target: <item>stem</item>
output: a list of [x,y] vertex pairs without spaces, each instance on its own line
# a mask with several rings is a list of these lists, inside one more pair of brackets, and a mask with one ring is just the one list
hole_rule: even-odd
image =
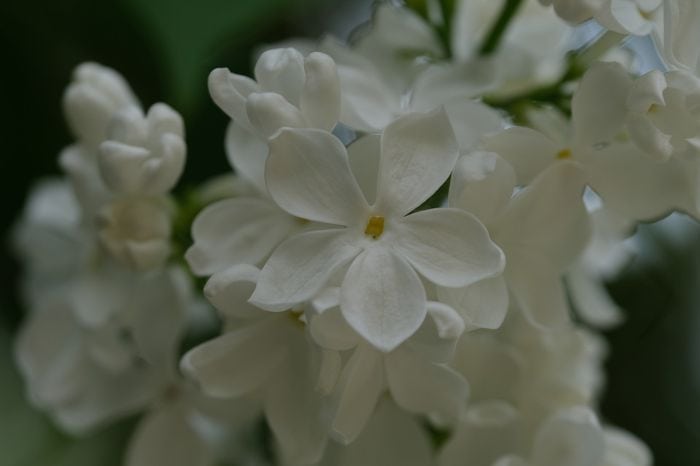
[[442,20],[443,22],[441,26],[437,27],[437,31],[443,43],[447,57],[448,58],[452,58],[452,23],[454,15],[454,8],[455,0],[439,0],[439,3],[442,15]]
[[508,26],[517,13],[522,3],[522,0],[506,0],[499,16],[484,40],[478,51],[479,55],[484,56],[490,55],[496,51],[501,41]]

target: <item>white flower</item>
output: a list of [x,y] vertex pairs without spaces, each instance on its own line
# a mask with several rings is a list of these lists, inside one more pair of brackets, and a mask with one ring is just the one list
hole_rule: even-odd
[[508,305],[508,289],[529,320],[535,324],[550,327],[566,325],[569,321],[568,305],[562,282],[562,273],[572,263],[585,247],[590,237],[590,225],[582,197],[584,188],[583,172],[570,162],[560,162],[541,173],[532,183],[512,197],[515,187],[515,175],[512,168],[496,154],[479,152],[461,158],[455,170],[450,190],[449,205],[473,213],[486,225],[493,240],[503,249],[506,259],[506,267],[503,277],[491,278],[463,288],[438,288],[440,299],[461,312],[468,326],[497,329],[504,319]]
[[371,344],[384,351],[391,351],[417,330],[426,315],[426,294],[416,271],[429,281],[445,286],[464,286],[500,272],[504,264],[502,253],[490,240],[484,227],[469,214],[455,209],[434,209],[407,215],[430,197],[449,176],[458,155],[457,144],[444,111],[428,114],[412,114],[401,118],[388,126],[382,135],[376,201],[370,206],[350,169],[345,148],[335,137],[323,131],[307,129],[284,129],[272,140],[266,173],[269,192],[275,201],[291,215],[339,227],[322,228],[293,236],[278,247],[264,266],[251,302],[270,310],[282,310],[310,299],[323,288],[334,273],[350,264],[341,285],[341,309],[348,323]]
[[139,107],[130,107],[115,114],[104,141],[100,146],[98,161],[100,173],[107,186],[115,193],[130,195],[152,195],[165,194],[174,187],[184,169],[185,159],[185,144],[183,140],[183,122],[178,113],[165,104],[154,104],[145,116]]
[[99,229],[99,238],[102,244],[115,259],[137,270],[146,270],[155,268],[163,264],[167,259],[170,253],[171,216],[169,207],[162,198],[126,198],[103,206],[98,215]]
[[652,160],[629,142],[624,131],[627,115],[627,98],[633,81],[620,65],[613,63],[597,63],[587,71],[573,97],[571,125],[549,112],[537,118],[537,125],[543,132],[523,127],[514,127],[485,138],[483,147],[504,157],[516,170],[519,184],[527,184],[546,167],[564,160],[578,161],[585,173],[585,181],[601,198],[605,206],[620,215],[637,220],[653,219],[667,214],[674,209],[695,213],[695,194],[696,178],[680,160],[671,160],[663,166]]
[[[324,291],[318,299],[313,302],[315,311],[319,313],[310,318],[310,332],[316,342],[324,348],[331,351],[322,369],[319,388],[325,392],[329,392],[333,401],[333,416],[330,428],[335,438],[345,444],[352,443],[363,430],[384,391],[388,390],[397,405],[410,412],[433,416],[445,424],[453,422],[458,418],[468,393],[468,385],[456,372],[445,365],[452,357],[455,342],[462,332],[464,325],[459,315],[449,307],[437,302],[429,302],[427,306],[432,319],[426,320],[419,331],[390,353],[384,353],[373,348],[348,326],[339,309],[339,289],[332,288]],[[341,356],[334,352],[344,353],[352,351],[341,368]]]
[[261,55],[255,67],[256,81],[247,77],[235,74],[222,67],[214,70],[209,75],[209,90],[213,100],[233,121],[227,133],[227,145],[231,163],[237,173],[255,184],[261,192],[265,192],[264,167],[267,152],[266,139],[283,127],[305,127],[331,130],[337,123],[340,112],[340,92],[336,68],[332,58],[316,51],[305,58],[294,48],[268,50]]
[[286,457],[302,463],[311,463],[319,460],[325,446],[327,434],[323,398],[315,389],[318,378],[319,349],[307,340],[302,311],[292,310],[276,314],[267,313],[246,302],[258,279],[259,269],[249,265],[238,265],[214,274],[207,283],[204,293],[224,317],[225,333],[190,350],[182,359],[181,366],[184,372],[198,382],[204,394],[216,398],[237,398],[247,394],[260,398],[267,421]]

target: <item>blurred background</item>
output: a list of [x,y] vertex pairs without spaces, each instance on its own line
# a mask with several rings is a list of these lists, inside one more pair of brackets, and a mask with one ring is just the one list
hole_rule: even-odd
[[[212,67],[226,66],[236,73],[251,74],[252,57],[257,47],[293,37],[317,38],[327,31],[343,39],[371,14],[371,0],[125,0],[102,2],[81,0],[0,2],[0,50],[2,54],[0,132],[3,153],[0,157],[1,215],[0,281],[0,466],[118,466],[122,459],[114,456],[129,436],[130,420],[81,439],[69,438],[55,430],[43,415],[32,410],[24,400],[22,384],[13,368],[11,341],[23,314],[16,287],[19,270],[9,247],[8,234],[34,181],[58,173],[57,154],[71,140],[62,117],[61,96],[75,66],[84,61],[96,61],[122,72],[146,107],[157,101],[167,102],[183,115],[187,128],[188,166],[178,189],[183,190],[209,177],[229,170],[223,150],[223,134],[228,119],[209,99],[205,80]],[[636,239],[638,254],[610,288],[615,299],[628,311],[627,323],[606,334],[611,350],[607,363],[608,387],[601,403],[604,418],[631,431],[648,443],[655,455],[657,466],[700,466],[700,229],[695,222],[678,215],[660,224],[641,226]]]

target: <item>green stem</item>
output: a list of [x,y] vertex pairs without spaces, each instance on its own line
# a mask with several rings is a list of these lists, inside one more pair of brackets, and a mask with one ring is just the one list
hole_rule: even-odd
[[517,13],[522,3],[522,0],[506,0],[499,16],[488,33],[478,51],[479,55],[486,56],[493,54],[497,49],[510,23]]

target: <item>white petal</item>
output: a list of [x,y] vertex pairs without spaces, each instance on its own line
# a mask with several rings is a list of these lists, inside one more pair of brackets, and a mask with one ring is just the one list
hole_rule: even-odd
[[471,405],[466,415],[451,438],[440,453],[440,466],[461,466],[465,465],[486,466],[492,466],[494,462],[505,454],[513,452],[517,447],[517,436],[519,432],[520,422],[519,413],[510,404],[500,401],[487,401]]
[[573,304],[575,310],[585,322],[597,328],[606,329],[611,328],[621,323],[624,318],[623,312],[608,293],[602,280],[586,273],[582,266],[573,266],[566,276],[566,281]]
[[634,112],[641,113],[647,112],[652,105],[665,105],[663,94],[668,85],[664,73],[659,70],[652,70],[652,71],[636,79],[632,85],[627,100],[627,107]]
[[394,249],[411,263],[416,270],[432,282],[442,286],[455,287],[462,287],[501,272],[505,264],[503,254],[499,247],[491,241],[485,227],[472,215],[457,209],[445,208],[422,211],[405,217],[400,223]]
[[259,274],[259,269],[251,265],[239,264],[215,273],[207,282],[203,290],[206,297],[225,317],[251,318],[260,316],[261,310],[247,302],[255,287]]
[[288,362],[279,370],[269,384],[265,399],[265,414],[270,427],[281,448],[283,457],[292,464],[313,464],[319,460],[324,450],[328,433],[328,421],[325,417],[324,400],[319,392],[315,390],[317,379],[316,366],[311,362],[316,356],[309,351],[313,349],[306,340],[303,332],[297,331],[283,347],[289,354]]
[[386,355],[385,360],[386,375],[389,388],[393,398],[399,406],[411,412],[426,414],[436,414],[444,418],[454,421],[458,418],[467,398],[469,390],[468,384],[458,373],[444,365],[436,364],[426,360],[406,347],[401,347]]
[[340,83],[337,70],[333,59],[327,55],[319,52],[313,52],[306,58],[304,63],[306,75],[306,79],[300,100],[300,108],[310,126],[329,131],[333,129],[340,118],[341,103]]
[[377,192],[376,209],[385,214],[404,215],[417,207],[431,196],[443,183],[448,178],[454,167],[459,153],[456,139],[444,108],[434,112],[421,114],[409,114],[391,123],[382,134],[381,145],[381,156]]
[[370,132],[378,132],[385,128],[400,112],[400,96],[391,88],[387,87],[381,79],[375,74],[362,69],[346,66],[339,66],[338,70],[342,91],[341,122],[356,130]]
[[298,106],[305,79],[304,63],[304,59],[300,52],[292,48],[279,48],[265,51],[259,58],[255,67],[255,77],[260,86],[261,90],[265,92],[273,92],[281,95],[289,102],[293,105]]
[[342,360],[339,352],[332,350],[324,350],[321,351],[321,359],[318,379],[316,389],[319,393],[325,396],[329,395],[333,390],[339,378],[342,365]]
[[484,146],[486,150],[497,153],[513,166],[518,177],[518,184],[527,184],[548,166],[555,161],[559,152],[567,148],[560,146],[540,132],[525,127],[513,127],[501,132],[488,136],[484,140]]
[[253,198],[234,198],[217,202],[208,206],[196,217],[192,227],[192,236],[194,243],[188,250],[185,256],[194,273],[198,275],[209,275],[236,264],[257,264],[267,256],[283,240],[297,227],[295,219],[279,209],[268,200]]
[[508,291],[502,276],[482,280],[468,286],[459,288],[438,287],[438,294],[440,299],[451,306],[459,312],[467,325],[471,327],[494,329],[499,328],[506,316],[509,302]]
[[651,466],[653,462],[652,454],[647,446],[640,440],[629,433],[620,429],[610,427],[606,427],[604,431],[606,447],[605,450],[605,458],[603,462],[603,466]]
[[154,466],[158,465],[187,466],[206,466],[214,464],[213,452],[208,449],[210,448],[190,424],[185,407],[178,404],[156,408],[139,422],[138,426],[129,444],[126,456],[126,466]]
[[381,139],[379,135],[371,134],[359,138],[348,146],[348,158],[353,173],[368,203],[373,204],[376,199],[377,179],[381,149],[380,147]]
[[688,168],[678,161],[673,159],[663,164],[654,161],[630,144],[618,145],[589,154],[585,162],[591,186],[602,199],[606,207],[629,218],[639,220],[653,220],[666,215],[673,210],[695,212],[692,187],[689,182]]
[[632,85],[632,81],[627,72],[620,64],[598,62],[591,66],[582,79],[572,99],[572,122],[574,126],[575,146],[580,147],[589,147],[599,143],[609,142],[620,130],[627,112],[627,96]]
[[250,128],[250,124],[246,112],[246,99],[250,93],[258,91],[258,85],[250,78],[232,73],[227,68],[216,68],[210,74],[208,80],[208,85],[210,94],[215,103],[230,117],[239,124],[246,128]]
[[354,352],[342,372],[335,396],[336,409],[331,428],[331,434],[344,444],[348,444],[355,440],[371,417],[380,395],[384,388],[383,366],[382,354],[367,345],[360,345]]
[[458,339],[465,329],[464,321],[458,313],[451,306],[435,301],[429,301],[427,305],[428,314],[431,317],[435,324],[438,336],[443,339]]
[[343,230],[324,230],[302,233],[288,239],[277,248],[262,269],[255,291],[249,301],[265,309],[276,311],[285,310],[296,304],[309,300],[324,287],[334,272],[351,260],[360,252],[360,248],[353,242]]
[[306,122],[303,115],[299,109],[288,102],[285,98],[278,94],[268,92],[266,93],[251,93],[248,98],[246,107],[249,120],[255,129],[265,138],[269,138],[276,134],[279,129],[283,127],[302,128],[306,126]]
[[511,202],[506,212],[492,229],[494,240],[509,253],[516,250],[523,250],[530,255],[540,254],[557,270],[561,270],[569,265],[578,257],[590,240],[591,234],[590,216],[583,202],[583,193],[585,185],[585,174],[576,164],[569,162],[558,162],[537,177],[531,185],[521,191]]
[[417,275],[404,259],[379,246],[367,250],[354,260],[349,269],[341,287],[341,307],[343,315],[348,323],[371,344],[382,351],[388,352],[395,348],[413,334],[423,322],[427,311],[425,290]]
[[449,206],[464,210],[476,216],[481,222],[487,226],[503,213],[513,194],[516,184],[516,175],[511,165],[495,153],[485,152],[474,152],[461,157],[458,161],[452,176],[449,193]]
[[594,414],[586,407],[573,407],[561,410],[547,420],[536,436],[532,457],[534,464],[544,466],[583,466],[598,465],[602,461],[605,447],[603,433]]
[[186,353],[181,361],[181,369],[199,383],[203,392],[210,396],[221,398],[237,397],[259,389],[273,374],[285,358],[285,348],[279,344],[279,326],[276,320],[280,318],[275,316],[254,324],[225,334],[198,346]]
[[288,212],[300,218],[338,225],[353,225],[360,219],[364,219],[368,210],[368,206],[350,169],[345,148],[339,140],[329,133],[314,129],[287,129],[283,130],[270,141],[270,152],[266,166],[266,180],[269,193],[278,204]]
[[310,324],[310,331],[313,338],[320,346],[339,351],[348,350],[358,345],[361,341],[358,335],[349,325],[345,320],[339,308],[330,310],[312,318]]
[[482,95],[493,89],[496,81],[495,76],[495,68],[488,63],[482,63],[473,61],[458,63],[437,64],[429,67],[416,78],[413,88],[411,108],[416,111],[429,111],[454,100],[456,96],[470,98]]
[[328,466],[387,466],[391,465],[410,466],[424,466],[433,464],[433,452],[430,440],[424,427],[415,417],[397,407],[389,398],[380,401],[374,414],[358,439],[346,447],[337,455],[341,458],[339,463],[327,463]]
[[562,282],[561,272],[554,268],[545,256],[535,253],[519,250],[515,252],[507,251],[508,263],[505,274],[508,285],[517,303],[523,311],[527,319],[535,325],[546,328],[558,328],[570,323],[569,308]]
[[480,141],[485,135],[504,129],[504,120],[500,113],[493,109],[479,102],[466,98],[454,98],[445,103],[445,108],[453,128],[461,151],[465,152],[471,150],[477,146]]
[[662,162],[668,160],[673,153],[674,149],[671,140],[671,135],[664,134],[661,130],[654,125],[650,119],[643,115],[637,115],[633,114],[628,117],[627,122],[627,127],[631,139],[640,150],[650,155],[657,161]]
[[265,181],[265,164],[269,150],[267,144],[260,137],[256,135],[252,129],[247,129],[233,120],[227,127],[225,138],[225,147],[228,160],[236,173],[250,182],[256,187],[259,193],[267,193]]

